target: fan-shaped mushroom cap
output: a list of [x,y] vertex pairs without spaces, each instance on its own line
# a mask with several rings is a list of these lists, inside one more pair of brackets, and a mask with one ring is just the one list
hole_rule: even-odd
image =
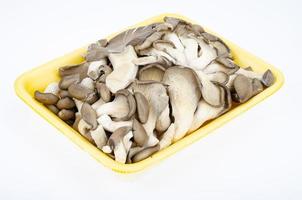
[[135,92],[139,92],[143,94],[146,98],[149,104],[149,114],[147,122],[143,125],[146,131],[149,138],[147,143],[146,146],[153,146],[158,143],[158,140],[153,133],[157,119],[166,107],[168,104],[168,96],[166,90],[166,89],[161,83],[149,81],[136,81],[131,85],[131,89]]
[[119,53],[113,53],[109,54],[109,59],[113,67],[113,71],[107,76],[106,80],[106,84],[109,89],[112,93],[114,93],[119,90],[125,88],[135,79],[138,68],[132,61],[137,57],[136,53],[133,47],[131,46],[127,46],[123,52]]
[[194,73],[191,69],[187,68],[176,67],[172,67],[167,69],[163,78],[163,82],[168,85],[168,91],[172,108],[172,114],[174,117],[175,130],[174,141],[181,139],[187,132],[192,124],[194,113],[196,109],[199,100],[201,96],[201,93],[199,87],[198,82]]

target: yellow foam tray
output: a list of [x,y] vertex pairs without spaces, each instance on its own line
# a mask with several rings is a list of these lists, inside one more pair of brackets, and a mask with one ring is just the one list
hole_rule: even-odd
[[[68,54],[51,61],[21,75],[15,82],[15,90],[17,95],[36,112],[59,130],[66,136],[84,150],[86,151],[98,161],[107,167],[117,172],[124,173],[131,173],[139,171],[169,156],[196,141],[205,136],[212,131],[265,99],[277,91],[283,84],[284,78],[281,72],[271,65],[253,55],[227,40],[221,37],[230,48],[235,59],[235,62],[241,66],[250,66],[257,72],[263,72],[268,69],[271,70],[275,78],[274,84],[245,103],[240,105],[208,123],[204,126],[163,150],[156,153],[150,157],[137,163],[131,164],[122,164],[115,161],[109,157],[89,142],[77,132],[61,120],[44,106],[35,100],[33,96],[35,90],[43,90],[49,83],[59,80],[58,72],[58,68],[65,65],[79,63],[84,59],[80,56],[87,51],[85,47],[76,50]],[[152,23],[162,21],[165,16],[177,17],[193,23],[197,23],[183,16],[176,14],[169,14],[165,13],[151,18],[128,28],[146,25]],[[106,37],[109,39],[118,33],[116,33]],[[206,29],[207,32],[214,33],[207,29]]]

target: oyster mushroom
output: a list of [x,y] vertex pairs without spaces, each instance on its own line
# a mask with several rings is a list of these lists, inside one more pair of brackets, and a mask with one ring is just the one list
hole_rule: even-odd
[[[127,156],[129,150],[131,145],[129,145],[130,139],[132,138],[132,134],[131,127],[121,127],[113,132],[111,136],[109,138],[106,146],[103,147],[106,153],[109,152],[113,151],[114,153],[115,159],[117,162],[124,163],[126,162]],[[124,140],[125,136],[127,138]]]
[[90,89],[93,90],[95,89],[94,82],[91,78],[87,77],[83,79],[80,84],[85,87]]
[[154,154],[155,152],[159,151],[160,148],[159,145],[154,145],[156,146],[148,147],[146,148],[133,156],[132,161],[135,162],[133,163],[138,162],[147,158]]
[[67,75],[63,77],[62,78],[59,83],[59,85],[60,89],[64,90],[68,89],[68,88],[70,85],[80,83],[80,74],[69,74],[71,75]]
[[156,126],[155,128],[158,133],[161,133],[165,131],[169,127],[171,123],[170,114],[170,109],[169,104],[164,110],[159,117],[156,122]]
[[115,97],[115,99],[111,102],[106,103],[97,108],[96,111],[98,116],[105,114],[106,114],[114,118],[114,120],[119,121],[124,121],[129,119],[134,114],[136,109],[136,105],[135,100],[133,96],[128,90],[124,89],[125,90],[120,90],[116,92]]
[[90,104],[89,104],[85,102],[82,106],[80,111],[82,118],[86,123],[90,125],[92,130],[96,129],[97,127],[97,116],[95,111]]
[[96,80],[98,79],[101,74],[101,72],[102,66],[107,65],[107,60],[105,59],[100,59],[100,60],[89,63],[88,70],[87,69],[87,74],[91,79]]
[[213,73],[207,74],[207,75],[210,81],[213,82],[217,82],[221,84],[225,84],[224,85],[228,83],[229,79],[229,75],[224,72],[218,71]]
[[135,92],[134,95],[136,103],[136,105],[138,120],[143,124],[147,122],[149,114],[149,105],[148,101],[145,96],[141,93],[139,92]]
[[47,108],[52,112],[57,115],[58,114],[60,110],[54,105],[46,105]]
[[229,75],[234,74],[239,68],[238,66],[233,63],[234,62],[229,59],[225,59],[217,58],[217,59],[213,61],[208,65],[204,68],[203,67],[202,71],[207,74],[217,73],[221,72]]
[[133,124],[132,120],[126,121],[112,121],[112,120],[108,115],[104,114],[99,117],[98,118],[97,120],[99,124],[101,124],[106,131],[113,132],[116,130],[121,127],[127,126],[128,127],[132,127],[132,122]]
[[99,99],[91,105],[94,110],[95,110],[102,105],[106,103],[101,97],[100,99]]
[[81,135],[82,135],[91,142],[95,143],[94,142],[94,141],[92,137],[91,136],[90,131],[92,128],[92,126],[86,122],[84,121],[86,120],[80,119],[78,123],[78,127],[77,128]]
[[58,114],[59,118],[60,118],[65,121],[72,119],[75,117],[75,113],[71,110],[63,109],[59,111]]
[[80,131],[78,129],[78,125],[81,119],[81,115],[80,112],[76,112],[78,113],[75,113],[75,119],[73,125],[72,124],[73,129],[77,130],[75,131]]
[[134,140],[138,146],[142,147],[147,142],[148,138],[148,136],[144,128],[140,122],[138,122],[135,118],[133,121],[133,136]]
[[202,96],[205,101],[211,105],[216,107],[220,107],[222,103],[221,101],[221,97],[222,97],[221,91],[217,85],[210,81],[209,77],[203,72],[200,70],[195,70],[195,73],[199,79],[200,82],[199,87],[201,91]]
[[149,113],[147,122],[142,125],[145,129],[148,136],[148,140],[145,146],[153,146],[158,143],[158,139],[156,137],[153,132],[155,128],[156,122],[158,118],[168,104],[168,96],[166,92],[166,89],[161,83],[149,81],[136,81],[131,85],[131,89],[135,92],[139,92],[143,94],[146,98],[148,102],[149,106]]
[[[155,41],[160,39],[164,33],[162,32],[154,32],[153,34],[146,38],[144,42],[136,46],[135,47],[136,51],[137,51],[148,48],[153,45],[151,44]],[[157,29],[159,28],[157,25]]]
[[159,64],[151,64],[141,68],[139,71],[139,80],[151,80],[161,82],[165,71],[166,69],[162,66]]
[[49,84],[47,84],[49,85],[45,88],[44,93],[51,93],[57,96],[58,96],[58,94],[60,90],[60,89],[57,82],[53,82]]
[[78,74],[80,75],[80,79],[82,79],[86,77],[87,77],[88,63],[84,62],[79,64],[66,66],[59,68],[59,75],[62,77],[70,75]]
[[90,133],[91,137],[94,141],[96,145],[99,149],[101,149],[106,145],[107,141],[107,136],[102,126],[101,125],[97,125],[99,126],[94,130],[91,130]]
[[105,66],[101,66],[100,71],[100,75],[98,79],[97,80],[98,82],[102,82],[105,83],[107,76],[112,72],[112,68],[107,65],[103,65]]
[[127,46],[123,52],[119,53],[113,53],[109,54],[109,59],[112,64],[113,68],[113,72],[109,74],[106,79],[106,84],[109,89],[112,93],[116,93],[118,90],[126,88],[131,82],[135,79],[138,68],[132,61],[133,59],[137,58],[136,52],[132,46]]
[[59,90],[58,95],[60,98],[71,97],[67,90]]
[[231,108],[231,103],[232,105],[230,90],[225,86],[221,84],[220,83],[219,87],[222,91],[223,97],[222,102],[224,103],[219,107],[214,107],[209,104],[203,99],[201,99],[198,103],[197,109],[196,110],[194,114],[194,116],[189,132],[193,132],[197,129],[207,121],[215,118],[219,116],[224,113]]
[[96,88],[98,92],[98,93],[104,102],[109,102],[111,98],[111,93],[107,86],[106,85],[106,84],[99,82],[100,83],[96,83]]
[[264,85],[268,87],[272,85],[274,82],[274,77],[271,71],[272,70],[267,70],[263,75],[252,71],[246,70],[242,68],[240,68],[237,72],[236,70],[236,74],[240,74],[252,79],[255,78],[260,80]]
[[57,103],[57,105],[56,103],[57,108],[62,109],[73,109],[71,108],[75,107],[75,103],[74,102],[71,98],[67,97],[63,98],[61,98]]
[[233,86],[234,90],[232,94],[233,100],[241,103],[245,102],[253,96],[253,85],[251,79],[243,75],[239,74],[234,80],[233,82]]
[[91,104],[95,102],[98,99],[95,91],[80,84],[72,84],[68,89],[69,94],[74,98],[83,101],[85,101]]
[[194,73],[191,69],[187,68],[176,67],[172,67],[167,69],[163,78],[163,83],[168,84],[168,91],[172,108],[172,114],[174,117],[175,130],[175,134],[173,140],[176,141],[182,138],[186,134],[189,129],[191,125],[193,120],[194,112],[196,109],[199,100],[201,96],[201,91],[200,93],[198,82]]
[[247,101],[248,100],[252,97],[261,92],[264,88],[262,84],[264,83],[259,80],[260,79],[254,78],[252,79],[240,74],[234,78],[232,88],[232,97],[234,101],[242,103]]
[[124,51],[127,46],[130,45],[135,46],[142,43],[151,35],[156,31],[156,24],[151,24],[149,25],[140,27],[132,29],[130,29],[119,34],[110,40],[106,48],[110,52],[120,52]]
[[163,132],[162,138],[160,140],[159,145],[160,149],[163,149],[167,147],[171,144],[172,144],[173,139],[175,134],[175,127],[174,123],[172,123],[165,132],[164,134]]
[[35,99],[42,103],[46,105],[50,105],[55,104],[58,102],[59,98],[55,95],[51,93],[42,93],[38,91],[35,91],[34,96]]

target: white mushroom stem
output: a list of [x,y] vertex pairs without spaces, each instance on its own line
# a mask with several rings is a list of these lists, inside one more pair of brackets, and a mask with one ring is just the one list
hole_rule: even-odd
[[106,131],[113,132],[119,128],[121,127],[128,126],[132,127],[132,120],[130,121],[117,121],[119,122],[112,121],[112,120],[108,115],[104,114],[105,115],[101,115],[97,120],[99,124],[101,124]]
[[159,143],[160,149],[163,149],[167,147],[171,144],[172,144],[173,139],[175,134],[175,127],[174,123],[172,123],[163,135],[162,138],[161,138]]
[[91,142],[93,142],[93,140],[91,136],[89,131],[91,130],[92,126],[86,122],[82,119],[81,119],[78,124],[78,130],[81,134],[82,135],[86,138]]
[[229,78],[228,83],[227,81],[226,87],[231,88],[233,85],[234,80],[237,76],[238,74],[235,73],[235,74],[230,75]]
[[143,57],[139,57],[133,60],[133,63],[136,65],[145,65],[154,63],[158,62],[158,58],[155,56],[147,56]]
[[51,93],[57,96],[58,96],[58,93],[60,90],[57,82],[53,82],[49,84],[47,84],[49,85],[45,88],[44,93]]
[[106,84],[109,89],[112,93],[114,93],[119,90],[122,89],[126,88],[135,78],[137,73],[138,67],[132,62],[137,56],[134,48],[130,45],[125,48],[123,52],[119,53],[113,53],[109,54],[109,59],[112,64],[113,68],[113,72],[108,75],[106,79]]
[[100,116],[104,114],[108,115],[112,117],[119,118],[126,117],[129,112],[129,105],[127,99],[128,98],[123,95],[119,95],[115,97],[115,99],[111,102],[110,102],[103,104],[96,109],[97,116]]
[[170,116],[170,111],[169,104],[164,110],[159,117],[156,122],[156,126],[155,129],[160,133],[164,132],[169,127],[171,123],[171,120],[169,114]]
[[98,61],[94,61],[90,63],[88,69],[87,74],[91,79],[96,80],[100,75],[101,70],[101,66],[103,66],[107,64],[107,60],[106,59],[102,59]]
[[207,121],[216,117],[224,110],[224,107],[214,107],[210,105],[203,100],[200,100],[198,104],[197,110],[195,112],[192,124],[191,125],[189,132],[192,132],[199,128],[203,124]]
[[117,144],[116,145],[113,151],[114,151],[115,160],[120,163],[124,163],[126,162],[127,152],[125,147],[123,143],[124,142],[120,142]]
[[124,137],[122,141],[124,145],[126,152],[128,153],[131,147],[132,143],[131,139],[133,136],[133,132],[131,131],[129,131]]
[[80,84],[83,86],[92,90],[94,90],[95,86],[94,87],[94,82],[91,78],[87,77],[83,79]]
[[[124,163],[126,162],[127,156],[132,144],[131,137],[132,139],[133,135],[132,131],[129,131],[116,145],[114,148],[113,152],[114,152],[115,159],[117,162]],[[109,150],[106,148],[102,148],[106,151]]]
[[95,143],[99,149],[102,149],[103,146],[106,145],[107,141],[107,137],[105,132],[102,126],[100,124],[95,130],[91,130],[90,133],[91,136]]
[[78,111],[80,111],[84,102],[79,100],[75,98],[73,98],[73,102],[74,101]]
[[148,136],[148,140],[146,144],[144,145],[147,147],[156,145],[159,141],[154,134],[153,131],[154,130],[157,118],[156,113],[155,115],[154,110],[150,109],[148,119],[146,123],[144,124],[143,125],[144,128]]
[[94,110],[95,110],[101,106],[102,105],[106,103],[107,102],[103,102],[105,101],[101,98],[99,98],[96,102],[91,105]]

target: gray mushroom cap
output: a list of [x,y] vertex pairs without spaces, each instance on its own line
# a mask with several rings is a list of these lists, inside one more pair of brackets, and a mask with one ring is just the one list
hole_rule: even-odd
[[87,123],[92,126],[92,130],[96,129],[97,127],[97,116],[95,111],[91,106],[91,105],[85,102],[85,104],[84,102],[81,108],[81,112],[80,110],[82,118],[86,123]]

